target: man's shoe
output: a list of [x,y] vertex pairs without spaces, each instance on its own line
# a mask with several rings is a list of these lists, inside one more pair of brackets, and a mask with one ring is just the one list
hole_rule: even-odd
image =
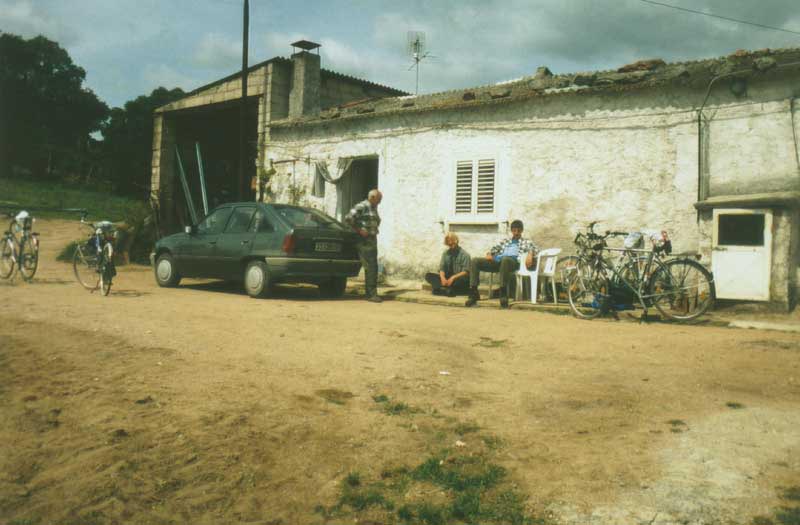
[[480,298],[478,293],[477,290],[473,289],[474,290],[470,290],[470,293],[468,298],[466,302],[465,301],[465,306],[468,307],[474,306],[478,302],[479,298]]
[[501,295],[500,300],[500,308],[505,309],[509,307],[508,297],[507,296]]
[[374,303],[382,303],[383,301],[381,297],[376,294],[377,295],[374,295],[367,297],[367,301]]
[[451,288],[450,287],[447,291],[447,296],[450,297],[456,297],[457,294],[455,289]]

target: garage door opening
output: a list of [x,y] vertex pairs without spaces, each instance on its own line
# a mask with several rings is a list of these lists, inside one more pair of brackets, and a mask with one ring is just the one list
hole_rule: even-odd
[[[258,98],[254,97],[248,101],[246,127],[246,158],[244,168],[244,179],[239,187],[240,127],[240,107],[238,102],[211,105],[198,109],[174,114],[176,141],[189,188],[191,198],[199,217],[204,216],[197,149],[199,143],[209,209],[227,202],[254,200],[255,196],[250,187],[250,182],[256,171]],[[188,208],[181,184],[176,170],[174,201],[177,214],[185,225],[190,223]]]

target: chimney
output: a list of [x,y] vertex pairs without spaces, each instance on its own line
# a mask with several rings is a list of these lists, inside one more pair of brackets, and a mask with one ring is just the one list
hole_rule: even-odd
[[320,54],[312,54],[311,51],[320,47],[320,45],[306,40],[302,40],[291,44],[293,48],[299,48],[300,52],[296,52],[291,56],[293,63],[292,85],[289,97],[289,118],[295,118],[307,116],[315,116],[320,113]]

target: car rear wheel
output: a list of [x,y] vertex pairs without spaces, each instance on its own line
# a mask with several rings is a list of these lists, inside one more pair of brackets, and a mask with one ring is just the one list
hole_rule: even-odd
[[271,289],[271,285],[267,265],[262,261],[251,261],[247,266],[244,273],[244,288],[248,295],[255,298],[268,296]]
[[174,261],[172,257],[169,253],[164,253],[157,258],[154,270],[155,278],[159,286],[164,287],[173,287],[177,286],[181,279],[181,276],[176,269]]
[[319,284],[320,295],[327,298],[338,298],[345,294],[347,279],[346,277],[334,277],[324,282]]

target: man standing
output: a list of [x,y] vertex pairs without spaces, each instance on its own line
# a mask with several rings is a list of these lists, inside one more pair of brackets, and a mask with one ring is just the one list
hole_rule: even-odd
[[444,244],[449,247],[442,255],[440,262],[438,274],[431,272],[426,274],[425,279],[431,286],[434,295],[446,295],[452,298],[459,293],[467,292],[469,287],[469,279],[470,257],[468,253],[459,246],[459,237],[454,233],[450,232],[445,235]]
[[523,224],[521,220],[514,220],[510,225],[512,237],[503,240],[492,248],[485,258],[472,258],[470,272],[470,295],[464,306],[474,306],[480,298],[478,291],[480,271],[499,272],[500,276],[500,308],[508,308],[508,285],[514,274],[519,267],[518,259],[520,255],[527,254],[525,261],[528,268],[532,268],[535,254],[537,250],[533,242],[527,239],[522,238]]
[[377,294],[377,273],[378,269],[377,254],[377,236],[381,219],[377,209],[382,199],[382,193],[376,189],[369,190],[367,199],[356,204],[345,217],[344,222],[350,226],[361,238],[358,244],[358,249],[365,275],[366,299],[371,302],[379,303],[383,301]]

